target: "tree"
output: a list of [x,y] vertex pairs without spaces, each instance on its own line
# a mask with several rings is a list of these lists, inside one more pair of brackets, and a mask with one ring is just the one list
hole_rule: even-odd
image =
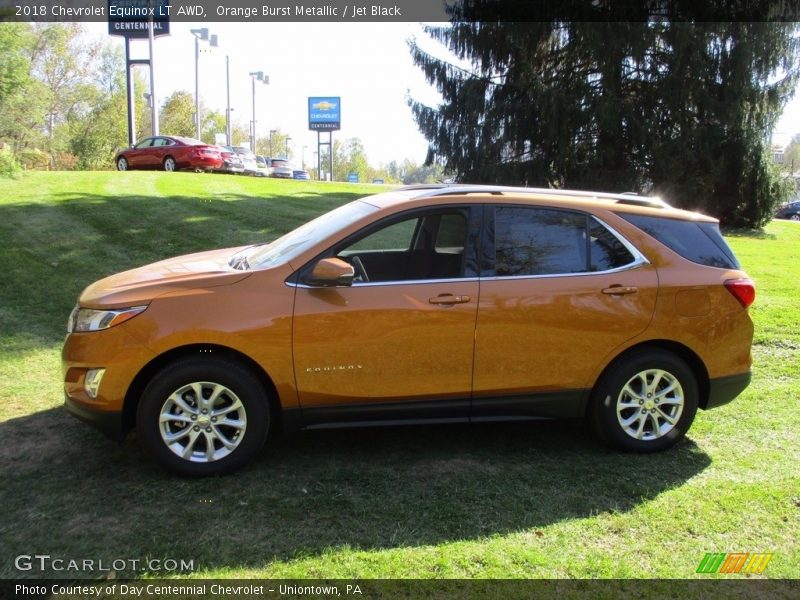
[[271,158],[285,158],[292,161],[293,156],[293,152],[291,147],[288,143],[290,136],[279,129],[272,131],[271,135],[262,138],[258,138],[256,144],[256,154],[267,156]]
[[[410,41],[411,57],[444,98],[437,108],[409,100],[418,126],[430,142],[426,165],[439,161],[461,181],[658,193],[677,206],[705,209],[728,225],[761,225],[770,217],[772,204],[787,192],[771,161],[768,139],[776,120],[798,80],[798,27],[793,23],[774,22],[698,23],[645,19],[623,22],[589,22],[593,19],[525,22],[480,21],[481,11],[499,6],[495,0],[469,0],[453,9],[453,25],[425,27],[428,34],[451,51],[459,64],[437,57]],[[577,2],[589,16],[595,10],[609,10],[605,2]]]
[[334,180],[339,181],[347,181],[349,174],[354,173],[358,176],[360,182],[371,181],[374,170],[369,165],[365,150],[363,144],[359,138],[351,138],[341,142],[338,140],[334,140]]
[[195,104],[194,97],[190,92],[180,90],[175,92],[165,99],[160,111],[159,118],[160,131],[163,131],[167,135],[191,137],[195,137],[196,132],[196,128],[194,116],[195,112]]

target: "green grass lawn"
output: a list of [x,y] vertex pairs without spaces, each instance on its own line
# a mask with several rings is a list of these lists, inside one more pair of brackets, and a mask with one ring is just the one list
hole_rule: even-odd
[[28,173],[19,181],[0,180],[0,415],[0,577],[17,577],[13,556],[40,553],[62,558],[192,558],[201,577],[366,578],[692,577],[705,552],[774,552],[764,577],[800,578],[800,414],[796,408],[800,390],[800,223],[774,222],[761,233],[729,237],[744,267],[758,283],[758,297],[751,311],[756,325],[754,383],[734,404],[698,415],[688,439],[670,452],[646,456],[618,454],[602,447],[582,423],[562,422],[468,426],[441,426],[304,433],[270,444],[255,464],[232,476],[199,480],[178,479],[163,472],[130,440],[120,448],[64,412],[59,356],[67,316],[82,288],[102,276],[173,255],[270,239],[332,207],[382,188],[185,173]]

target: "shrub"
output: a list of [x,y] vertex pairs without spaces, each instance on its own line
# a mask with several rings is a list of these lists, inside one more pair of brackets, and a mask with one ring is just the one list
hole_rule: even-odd
[[17,179],[21,176],[22,169],[11,150],[6,148],[0,148],[0,177],[11,178]]

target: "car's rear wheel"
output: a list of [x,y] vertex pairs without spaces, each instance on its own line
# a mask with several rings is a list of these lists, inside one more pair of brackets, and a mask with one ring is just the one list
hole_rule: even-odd
[[643,453],[660,451],[671,447],[685,435],[691,425],[697,409],[699,392],[695,376],[686,363],[674,354],[661,350],[646,350],[639,354],[625,357],[612,366],[602,378],[594,390],[589,411],[590,422],[601,439],[610,445],[623,450]]
[[128,170],[128,162],[126,158],[124,157],[119,157],[117,160],[117,169],[120,171],[124,171]]
[[169,156],[164,159],[163,166],[165,171],[171,172],[175,171],[177,166],[174,157]]
[[221,359],[203,358],[191,358],[172,363],[160,371],[144,390],[137,412],[137,427],[144,447],[163,467],[183,475],[198,476],[228,473],[241,467],[252,459],[264,445],[270,424],[270,415],[267,394],[259,380],[247,369],[236,363]]

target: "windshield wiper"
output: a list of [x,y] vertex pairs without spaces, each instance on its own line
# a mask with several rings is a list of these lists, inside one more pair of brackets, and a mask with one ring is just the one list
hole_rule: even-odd
[[242,254],[240,255],[234,255],[229,262],[229,266],[235,269],[240,270],[249,270],[250,267],[246,255]]

